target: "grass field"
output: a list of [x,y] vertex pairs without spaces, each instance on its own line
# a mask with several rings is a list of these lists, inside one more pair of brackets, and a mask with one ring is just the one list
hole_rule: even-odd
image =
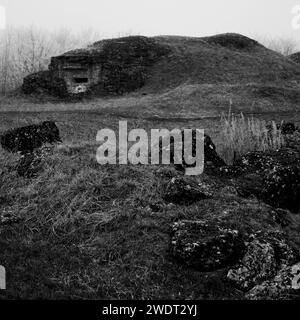
[[[189,269],[175,262],[168,253],[170,224],[178,219],[209,216],[216,211],[235,207],[249,213],[258,214],[265,206],[255,200],[251,209],[244,199],[219,197],[186,207],[163,203],[161,196],[166,177],[177,174],[172,167],[144,166],[100,166],[95,159],[97,144],[95,139],[97,131],[103,128],[118,129],[118,120],[127,120],[129,128],[165,128],[192,127],[203,128],[213,139],[222,156],[222,138],[220,134],[220,115],[217,110],[186,113],[184,117],[180,117],[180,113],[169,113],[169,109],[160,109],[159,115],[149,107],[157,100],[133,95],[125,98],[84,101],[65,104],[59,103],[39,103],[27,98],[2,98],[0,108],[1,130],[46,120],[56,121],[65,146],[55,149],[53,156],[47,159],[45,170],[35,179],[19,178],[14,170],[18,157],[0,150],[0,203],[2,215],[14,216],[20,222],[0,226],[1,234],[0,240],[1,264],[6,267],[8,288],[0,293],[1,298],[61,298],[84,299],[88,298],[159,299],[165,298],[174,299],[241,298],[241,293],[223,280],[224,271],[205,273]],[[299,113],[266,113],[255,116],[268,120],[289,120],[300,124]],[[153,213],[149,204],[160,203],[163,209]],[[202,176],[193,178],[200,181],[210,178]],[[144,113],[138,111],[145,105]],[[235,220],[233,224],[241,224]]]
[[[208,38],[159,37],[161,43],[173,46],[172,54],[155,64],[144,87],[137,91],[120,97],[97,97],[74,102],[64,102],[52,97],[40,96],[24,96],[18,92],[0,98],[0,131],[48,120],[55,121],[60,130],[63,144],[54,148],[53,153],[45,160],[43,169],[37,177],[30,179],[18,176],[16,169],[19,156],[0,149],[0,264],[6,267],[7,274],[7,291],[0,291],[0,298],[105,299],[241,299],[244,294],[225,280],[226,268],[213,272],[201,272],[188,268],[174,260],[169,252],[170,242],[170,224],[181,219],[204,219],[213,224],[217,222],[244,231],[272,230],[277,228],[272,218],[273,208],[254,198],[245,199],[223,190],[226,185],[222,179],[213,178],[205,174],[191,178],[195,183],[206,182],[215,188],[213,198],[200,201],[188,206],[171,204],[164,201],[162,195],[170,178],[182,175],[171,166],[99,165],[96,161],[97,131],[104,128],[117,130],[119,120],[128,120],[128,129],[139,128],[148,130],[156,128],[203,128],[216,145],[219,155],[228,161],[232,160],[234,149],[228,150],[228,135],[224,133],[224,121],[220,116],[230,110],[237,117],[243,112],[245,119],[253,117],[260,120],[280,122],[284,120],[300,125],[299,105],[300,101],[300,66],[277,53],[238,35],[222,35]],[[299,229],[300,219],[295,217],[294,242],[300,245]],[[242,147],[245,152],[252,149],[249,143]],[[234,135],[240,134],[242,130],[235,130]]]

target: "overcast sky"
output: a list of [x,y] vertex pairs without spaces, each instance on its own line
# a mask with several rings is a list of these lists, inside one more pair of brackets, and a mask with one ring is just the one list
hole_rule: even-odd
[[75,31],[91,27],[106,37],[129,34],[154,35],[168,34],[173,35],[202,36],[226,32],[235,32],[250,36],[257,35],[282,36],[291,37],[300,41],[300,29],[296,30],[292,29],[292,8],[296,5],[300,5],[300,0],[46,0],[0,0],[0,4],[6,8],[6,19],[8,24],[20,26],[33,24],[43,28],[54,29],[66,27]]

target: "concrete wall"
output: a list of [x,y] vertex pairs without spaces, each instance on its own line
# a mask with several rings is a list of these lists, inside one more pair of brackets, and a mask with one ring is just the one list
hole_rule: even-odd
[[98,84],[100,80],[102,68],[100,63],[93,63],[84,61],[84,57],[81,57],[81,61],[77,61],[79,57],[67,57],[64,59],[58,59],[53,63],[51,69],[54,75],[65,80],[67,87],[68,93],[75,94],[85,92],[93,85]]

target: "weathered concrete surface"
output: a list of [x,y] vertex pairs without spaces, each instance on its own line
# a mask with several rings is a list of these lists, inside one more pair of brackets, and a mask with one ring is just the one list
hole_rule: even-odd
[[45,71],[25,77],[22,89],[26,93],[33,93],[41,90],[45,90],[49,93],[61,96],[71,96],[84,95],[89,93],[108,94],[120,94],[140,88],[144,83],[146,79],[149,67],[161,57],[169,52],[169,47],[157,43],[154,39],[140,36],[133,36],[116,39],[106,40],[97,42],[86,48],[74,50],[52,58],[49,67],[49,71]]

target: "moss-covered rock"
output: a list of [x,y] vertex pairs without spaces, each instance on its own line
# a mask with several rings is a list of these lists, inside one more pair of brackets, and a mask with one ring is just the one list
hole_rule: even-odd
[[279,232],[274,232],[272,233],[259,233],[250,235],[250,236],[245,243],[247,249],[245,254],[238,264],[229,270],[227,274],[227,278],[236,285],[239,289],[248,290],[266,280],[271,278],[275,275],[276,271],[294,262],[295,262],[295,255],[293,250],[287,242],[283,234]]
[[264,186],[262,192],[262,196],[265,201],[275,207],[286,208],[295,211],[299,210],[300,206],[300,171],[299,167],[295,166],[275,166],[265,177],[263,183]]
[[243,256],[245,247],[241,234],[236,230],[224,228],[217,225],[212,225],[205,221],[193,221],[183,220],[174,223],[172,227],[171,252],[175,258],[189,266],[202,271],[210,271],[219,269],[223,267],[231,265],[237,262],[240,257]]
[[172,203],[189,205],[190,204],[204,199],[211,198],[213,194],[211,188],[207,185],[203,183],[198,183],[198,184],[193,181],[188,181],[183,178],[180,177],[176,178],[172,178],[167,185],[163,195],[163,199],[167,201]]
[[286,266],[279,271],[273,279],[267,280],[251,289],[246,295],[246,298],[252,300],[281,300],[294,299],[300,295],[300,263],[298,263],[290,266]]

